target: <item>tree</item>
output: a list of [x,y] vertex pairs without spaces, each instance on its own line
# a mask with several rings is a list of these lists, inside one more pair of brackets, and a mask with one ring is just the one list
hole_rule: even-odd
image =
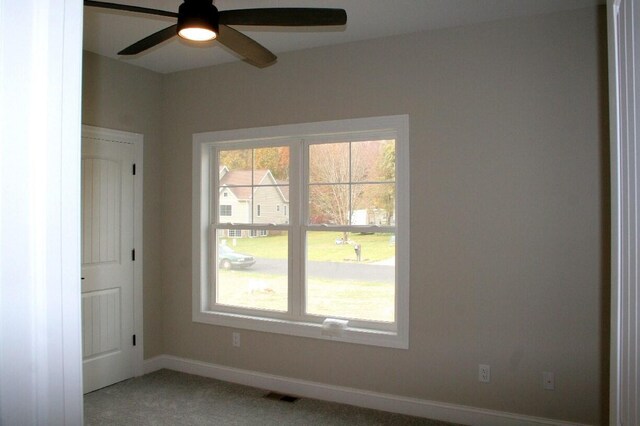
[[[378,180],[377,160],[380,152],[380,141],[367,142],[316,144],[310,146],[309,151],[310,191],[310,222],[318,224],[326,223],[340,225],[348,225],[356,206],[367,205],[367,197],[371,196],[363,182]],[[348,233],[344,233],[344,239],[348,242]]]
[[[382,153],[378,166],[382,177],[385,181],[394,182],[395,184],[396,162],[396,158],[395,141],[386,141],[382,149]],[[391,220],[395,212],[395,185],[382,185],[377,197],[377,201],[382,208],[386,210],[387,214],[387,225],[390,225]]]
[[219,156],[219,166],[226,166],[231,170],[251,170],[253,166],[253,170],[270,170],[274,177],[280,181],[288,182],[289,178],[289,148],[284,145],[279,147],[273,147],[253,149],[220,151]]
[[260,148],[254,150],[254,169],[269,170],[278,181],[289,181],[289,148],[286,146],[282,146],[278,147]]
[[252,150],[248,149],[243,150],[235,150],[219,151],[219,166],[221,167],[225,166],[232,170],[251,170],[251,162]]

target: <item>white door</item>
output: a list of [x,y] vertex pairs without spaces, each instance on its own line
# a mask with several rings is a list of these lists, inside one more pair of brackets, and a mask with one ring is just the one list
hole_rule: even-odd
[[85,393],[133,377],[134,314],[133,291],[134,274],[133,265],[133,173],[134,149],[132,144],[108,141],[83,136],[82,141],[82,323],[83,345],[83,387]]

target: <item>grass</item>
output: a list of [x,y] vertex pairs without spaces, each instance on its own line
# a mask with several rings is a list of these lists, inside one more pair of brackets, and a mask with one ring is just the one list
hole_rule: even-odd
[[[342,232],[309,232],[307,248],[308,252],[308,259],[312,261],[343,262],[352,262],[356,260],[354,244],[361,244],[361,261],[366,263],[381,261],[395,256],[395,245],[390,243],[392,234],[375,234],[365,235],[354,233],[349,234],[350,244],[336,244],[335,240],[343,237]],[[235,247],[231,239],[227,239],[227,244],[238,252],[250,254],[257,258],[286,259],[288,246],[287,235],[276,235],[258,238],[237,238]]]
[[[381,283],[345,280],[310,278],[308,284],[307,313],[314,315],[388,322],[394,321],[394,285],[390,283]],[[277,311],[287,311],[287,279],[286,275],[261,274],[243,270],[236,270],[224,271],[220,270],[218,278],[218,290],[217,301],[222,304],[241,307]]]
[[279,275],[259,274],[241,270],[230,270],[228,271],[220,270],[218,276],[218,292],[216,300],[220,303],[227,305],[251,308],[279,311],[287,311],[287,277],[283,275]]
[[[395,292],[393,283],[386,283],[352,280],[308,277],[306,312],[311,315],[389,322],[394,321]],[[287,276],[254,272],[250,270],[220,270],[218,274],[218,292],[216,300],[221,304],[255,309],[275,311],[286,311],[288,307]],[[336,240],[344,236],[339,232],[316,232],[308,233],[308,257],[310,261],[337,262],[354,262],[357,258],[353,247],[356,243],[362,246],[361,261],[365,264],[395,257],[395,245],[391,243],[391,234],[349,234],[350,244],[336,244]],[[286,259],[288,248],[287,235],[272,235],[267,237],[251,238],[237,238],[235,246],[230,238],[226,243],[239,253],[246,253],[258,258],[277,259]]]

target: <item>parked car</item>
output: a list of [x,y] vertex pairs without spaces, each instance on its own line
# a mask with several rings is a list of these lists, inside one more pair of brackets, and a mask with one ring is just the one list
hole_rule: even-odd
[[242,269],[250,267],[255,263],[255,259],[253,256],[236,252],[228,246],[224,245],[218,245],[218,255],[219,267],[222,269]]

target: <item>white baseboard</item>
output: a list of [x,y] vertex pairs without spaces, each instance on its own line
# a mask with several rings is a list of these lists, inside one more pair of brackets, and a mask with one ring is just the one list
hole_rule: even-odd
[[167,355],[161,355],[144,361],[144,369],[145,375],[163,368],[245,385],[290,395],[340,403],[361,407],[409,415],[467,425],[482,426],[520,426],[543,425],[575,426],[579,424],[537,417],[528,416],[453,404],[411,398],[301,380],[234,368],[198,361]]

